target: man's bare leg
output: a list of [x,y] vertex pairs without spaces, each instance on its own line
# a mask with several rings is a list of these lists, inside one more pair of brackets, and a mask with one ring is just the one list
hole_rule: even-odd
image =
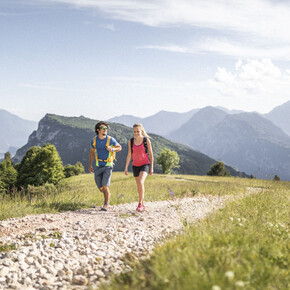
[[104,204],[103,208],[107,209],[110,201],[110,194],[109,187],[107,186],[102,186],[102,190],[104,191],[102,191],[104,194]]

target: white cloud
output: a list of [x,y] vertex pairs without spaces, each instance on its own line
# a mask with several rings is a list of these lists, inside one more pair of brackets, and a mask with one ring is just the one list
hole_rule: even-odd
[[243,62],[240,59],[236,64],[234,72],[229,71],[224,68],[218,68],[216,73],[214,79],[210,81],[210,85],[216,89],[221,97],[229,98],[239,106],[239,103],[245,103],[245,100],[252,103],[251,105],[256,102],[257,106],[267,108],[268,103],[270,108],[274,106],[272,104],[274,99],[281,103],[290,99],[290,84],[289,71],[283,72],[268,59],[258,60],[251,59]]
[[230,31],[254,34],[260,36],[280,39],[289,42],[290,36],[287,29],[290,25],[290,3],[285,1],[281,2],[272,2],[268,0],[252,0],[254,1],[233,0],[194,0],[181,0],[177,1],[173,0],[149,0],[145,1],[135,0],[51,0],[55,2],[71,4],[77,7],[84,7],[95,8],[107,13],[109,17],[123,20],[136,22],[151,26],[176,26],[183,25],[210,28],[216,30],[220,29]]
[[176,45],[172,44],[174,45],[157,46],[159,45],[150,45],[139,47],[136,48],[139,49],[149,49],[165,51],[181,53],[193,53],[193,52],[192,48],[183,46]]
[[251,1],[237,0],[177,0],[149,0],[145,1],[135,0],[49,0],[49,2],[65,3],[80,8],[90,8],[104,13],[108,18],[140,23],[147,26],[160,27],[192,27],[206,29],[215,34],[216,38],[200,39],[193,44],[187,44],[181,45],[172,43],[166,45],[162,44],[150,44],[141,48],[163,50],[172,52],[189,53],[212,53],[236,57],[237,58],[261,58],[284,59],[289,60],[290,42],[290,36],[289,32],[290,22],[290,1],[284,1],[256,0]]
[[226,39],[210,38],[206,38],[192,44],[186,45],[169,44],[165,45],[149,45],[141,47],[138,47],[138,49],[151,49],[191,54],[205,54],[203,53],[217,54],[225,56],[230,56],[236,58],[257,58],[261,59],[265,58],[290,60],[290,45],[284,45],[274,44],[265,46],[260,44],[260,46],[256,43],[249,43],[247,42],[243,43],[243,40],[237,41],[230,41]]
[[36,89],[45,90],[49,90],[64,91],[64,89],[62,88],[45,85],[31,84],[26,83],[28,84],[22,84],[21,86],[25,88]]
[[116,29],[114,23],[110,23],[108,24],[103,24],[99,26],[103,28],[104,28],[111,31],[115,31]]

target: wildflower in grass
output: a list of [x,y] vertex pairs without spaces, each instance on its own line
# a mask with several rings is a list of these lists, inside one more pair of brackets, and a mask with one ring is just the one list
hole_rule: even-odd
[[174,198],[175,193],[172,191],[170,187],[168,187],[171,197],[172,198]]
[[212,285],[212,290],[221,290],[221,289],[218,285],[214,285],[213,287]]
[[233,217],[229,217],[230,220],[233,221],[234,221],[234,218]]
[[228,271],[225,273],[225,277],[230,281],[234,279],[234,275],[235,276],[233,271]]
[[117,191],[117,197],[120,198],[124,197],[124,194],[119,194]]
[[237,287],[243,288],[245,285],[246,284],[242,281],[237,281],[235,284],[236,288]]

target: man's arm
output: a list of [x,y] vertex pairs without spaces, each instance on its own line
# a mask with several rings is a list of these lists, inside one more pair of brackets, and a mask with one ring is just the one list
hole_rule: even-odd
[[108,151],[113,152],[111,151],[118,152],[122,150],[122,146],[121,145],[117,143],[114,147],[108,146],[106,147]]
[[93,159],[94,161],[95,152],[94,148],[91,148],[89,158],[89,172],[92,173],[93,173],[93,169],[92,165]]

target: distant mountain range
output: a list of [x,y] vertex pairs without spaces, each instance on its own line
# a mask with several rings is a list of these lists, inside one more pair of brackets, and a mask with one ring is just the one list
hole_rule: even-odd
[[290,101],[289,101],[275,108],[270,112],[269,113],[264,115],[264,117],[268,119],[278,126],[279,127],[287,134],[290,136]]
[[13,114],[12,114],[5,110],[0,109],[0,125],[1,123],[0,130],[0,159],[8,150],[13,156],[17,149],[21,147],[27,143],[29,135],[36,129],[38,124],[37,122],[25,120]]
[[[195,114],[202,109],[193,109],[193,110],[183,113],[170,112],[166,111],[161,111],[151,116],[144,118],[142,118],[130,115],[122,115],[107,120],[110,122],[114,122],[123,124],[127,126],[132,127],[136,123],[142,123],[144,127],[147,131],[165,136],[180,128]],[[275,108],[270,112],[266,114],[260,114],[260,115],[276,124],[281,129],[290,136],[290,99],[289,101]],[[246,113],[241,110],[230,110],[226,108],[220,106],[215,108],[225,112],[232,115],[235,114]]]
[[142,123],[147,131],[159,134],[173,141],[188,145],[215,159],[221,160],[239,170],[260,178],[272,179],[276,173],[281,179],[290,180],[290,155],[289,151],[290,121],[290,101],[289,101],[277,107],[267,114],[251,113],[246,113],[242,111],[232,111],[222,107],[209,107],[193,110],[186,113],[176,113],[163,111],[146,118],[140,118],[132,116],[121,116],[108,120],[112,121],[116,120],[121,123],[131,126],[136,122]]
[[[87,170],[88,166],[88,161],[90,149],[90,140],[95,136],[94,127],[98,121],[82,117],[65,117],[51,114],[47,114],[39,123],[38,129],[31,134],[27,144],[18,150],[13,160],[14,164],[20,162],[28,149],[33,146],[41,146],[45,143],[50,143],[55,145],[64,164],[74,164],[78,161],[82,162]],[[178,173],[187,174],[205,175],[209,171],[211,166],[217,161],[187,146],[175,143],[152,133],[152,144],[155,157],[158,156],[164,147],[174,150],[179,154],[181,167],[175,171]],[[123,150],[117,154],[117,161],[115,167],[115,171],[123,171],[128,150],[128,141],[132,136],[132,129],[124,125],[111,122],[110,127],[109,135],[113,136],[122,145]],[[226,166],[232,176],[246,176],[246,175],[233,169],[232,167]],[[160,172],[160,168],[156,167],[156,172]]]
[[130,127],[137,123],[141,123],[147,131],[164,136],[180,127],[190,119],[195,113],[199,111],[199,109],[194,109],[190,111],[185,113],[180,113],[164,111],[161,111],[152,116],[144,118],[135,117],[130,115],[120,115],[122,116],[112,118],[107,121],[111,122],[120,123]]
[[270,121],[256,113],[227,114],[226,112],[212,107],[206,107],[197,112],[189,121],[182,126],[182,130],[179,129],[166,136],[171,140],[189,145],[211,157],[223,161],[240,170],[259,178],[268,179],[272,179],[276,173],[282,180],[290,180],[290,137]]
[[[208,107],[192,110],[185,113],[181,113],[162,111],[152,116],[143,118],[127,115],[112,118],[108,120],[112,125],[112,132],[122,140],[123,136],[118,133],[121,124],[131,127],[135,123],[142,123],[148,133],[158,140],[160,147],[156,147],[155,153],[161,151],[161,147],[166,144],[171,148],[177,148],[182,145],[170,142],[159,135],[184,145],[181,150],[189,150],[188,146],[212,158],[210,161],[206,161],[204,167],[200,163],[194,170],[200,174],[208,172],[208,165],[216,160],[220,160],[231,166],[234,166],[236,170],[245,172],[259,178],[272,179],[276,173],[282,180],[290,180],[289,142],[290,130],[290,100],[266,114],[252,113],[246,113],[242,111],[234,111],[221,107]],[[27,121],[0,109],[0,120],[3,125],[0,134],[3,153],[10,150],[8,146],[20,147],[21,142],[25,144],[28,135],[34,130],[35,122],[28,121],[33,127],[26,130],[21,127]],[[25,150],[30,146],[41,144],[42,141],[50,142],[49,140],[60,142],[51,137],[60,134],[47,128],[42,124],[49,121],[56,120],[68,127],[72,120],[76,119],[79,125],[73,126],[75,131],[84,125],[79,124],[88,123],[84,128],[92,134],[92,129],[96,120],[91,120],[84,117],[74,118],[57,117],[53,115],[47,115],[39,124],[38,130],[31,135],[28,143],[18,152],[15,160],[19,160],[19,156],[23,156]],[[86,153],[73,156],[63,148],[62,157],[65,164],[80,161],[85,163],[87,159]],[[187,162],[187,158],[182,158],[184,171],[189,173],[190,164],[184,166]],[[130,136],[132,129],[123,126],[126,138]],[[2,142],[12,138],[21,137],[22,141]],[[75,138],[75,132],[67,133],[68,138]],[[84,148],[88,145],[81,143],[80,147]],[[79,139],[74,145],[63,142],[69,146],[75,146]],[[123,159],[124,150],[119,154]],[[57,147],[64,146],[58,143]],[[89,134],[85,134],[87,139]],[[69,130],[66,126],[65,131]]]

